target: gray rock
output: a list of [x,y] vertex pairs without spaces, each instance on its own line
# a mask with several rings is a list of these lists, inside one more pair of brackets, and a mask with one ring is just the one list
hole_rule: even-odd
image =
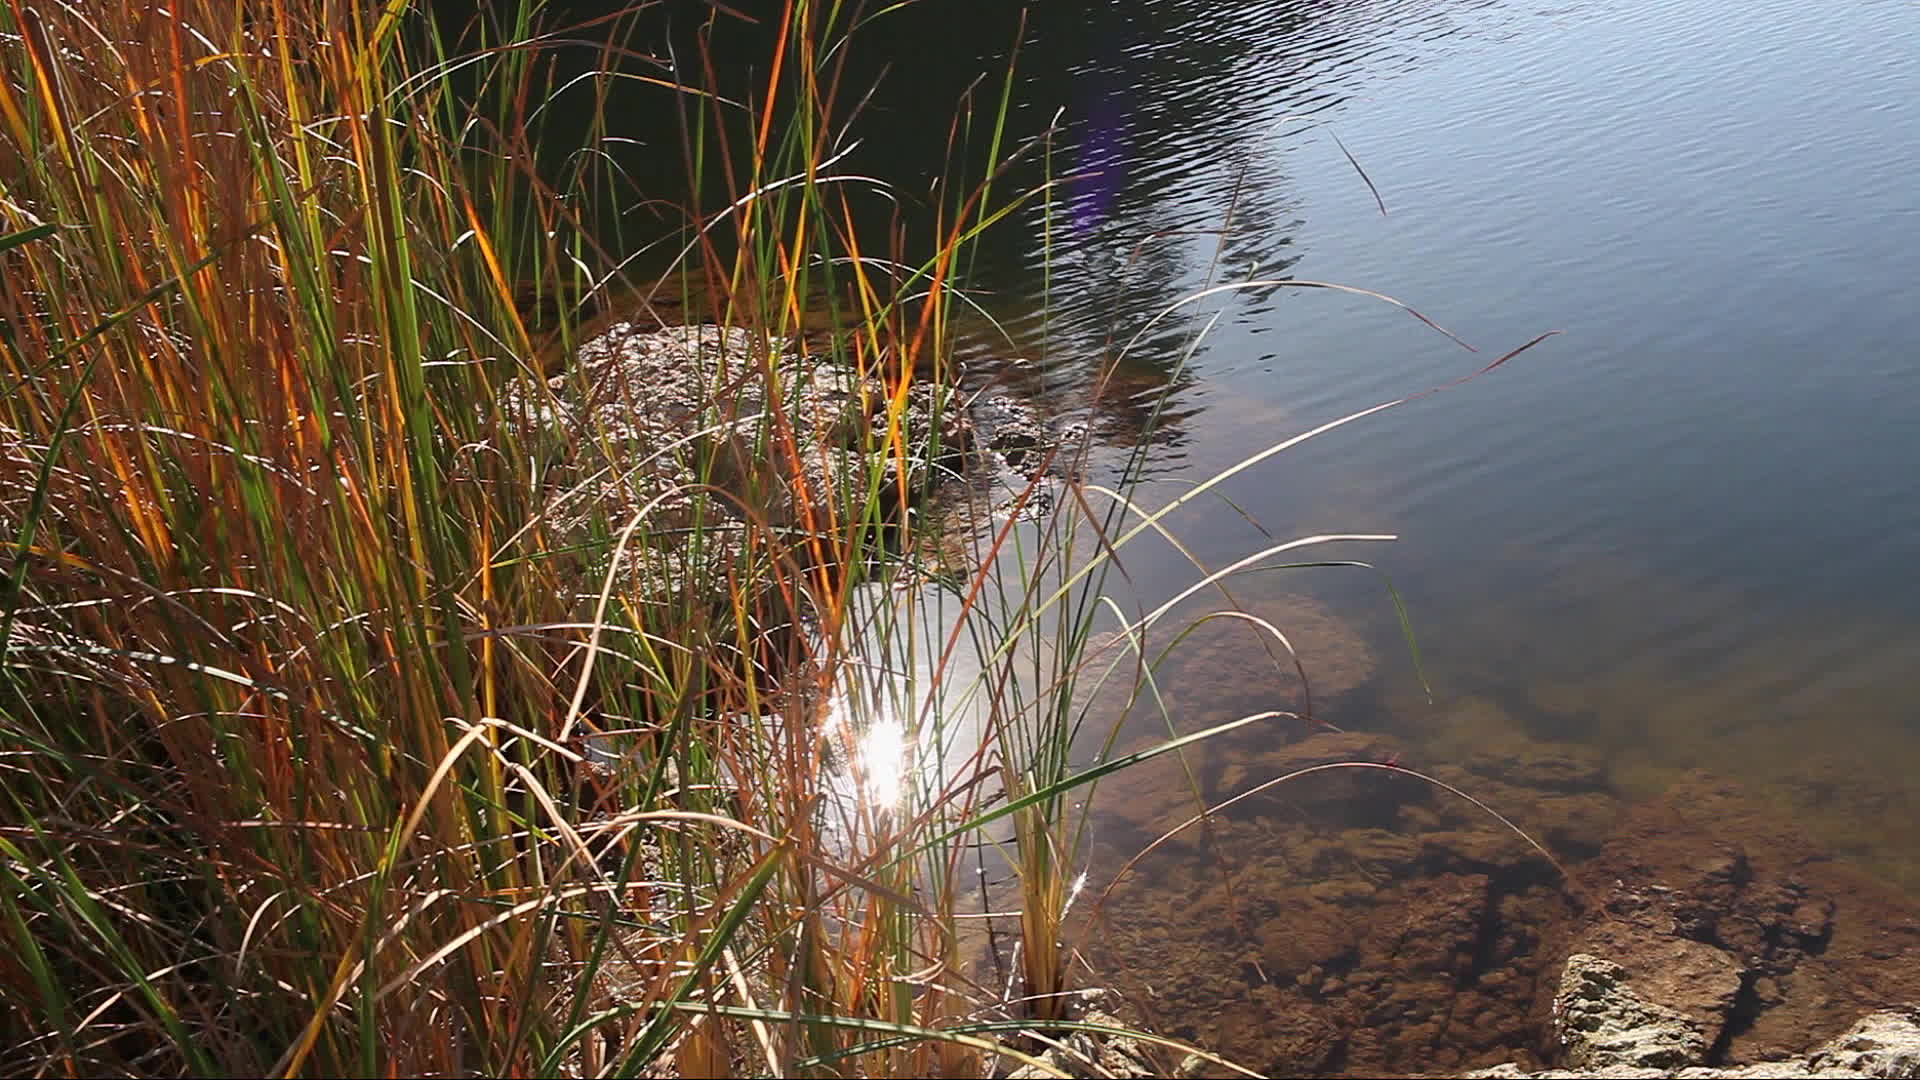
[[1588,954],[1575,954],[1568,960],[1554,1005],[1556,1025],[1566,1050],[1566,1062],[1577,1070],[1621,1067],[1671,1070],[1702,1063],[1711,1044],[1697,1021],[1677,1009],[1645,999],[1628,986],[1627,972],[1617,964]]
[[[640,525],[613,571],[622,593],[645,604],[680,604],[689,595],[723,599],[731,581],[764,582],[768,544],[777,540],[795,560],[810,557],[811,549],[795,539],[819,521],[825,505],[864,502],[877,475],[883,516],[893,516],[901,499],[918,504],[939,480],[969,469],[969,448],[997,440],[1028,448],[1034,415],[1002,400],[990,420],[975,423],[959,399],[931,382],[914,385],[897,417],[884,385],[826,357],[742,329],[705,325],[649,329],[619,321],[582,344],[561,373],[545,380],[521,379],[504,388],[500,412],[535,446],[549,500],[541,520],[557,548],[587,544],[593,521],[604,517],[616,529],[636,518]],[[581,591],[583,602],[596,599],[604,567],[594,567]]]
[[1720,1038],[1750,970],[1727,951],[1701,941],[1650,932],[1634,924],[1602,922],[1577,942],[1577,952],[1605,957],[1619,964],[1626,971],[1632,991],[1645,999],[1680,1012],[1697,1025],[1710,1046]]
[[1615,964],[1583,953],[1570,958],[1555,1008],[1570,1067],[1531,1072],[1509,1063],[1464,1074],[1472,1078],[1638,1078],[1673,1077],[1683,1080],[1797,1080],[1801,1078],[1920,1078],[1920,1006],[1908,1005],[1867,1015],[1844,1033],[1801,1057],[1737,1066],[1717,1067],[1698,1064],[1706,1049],[1696,1023],[1677,1010],[1645,1000],[1628,987],[1624,970]]
[[1920,1006],[1909,1005],[1897,1009],[1877,1012],[1862,1019],[1846,1032],[1814,1051],[1809,1057],[1809,1069],[1823,1075],[1846,1075],[1881,1078],[1920,1077]]
[[1212,1064],[1198,1054],[1189,1053],[1183,1056],[1175,1072],[1175,1077],[1179,1080],[1197,1080],[1205,1075]]
[[976,442],[985,449],[997,454],[1014,470],[1031,469],[1056,442],[1049,425],[1031,405],[1004,394],[988,394],[975,397],[966,411]]

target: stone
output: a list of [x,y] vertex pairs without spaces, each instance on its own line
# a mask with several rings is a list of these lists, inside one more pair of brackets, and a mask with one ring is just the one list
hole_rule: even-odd
[[1345,878],[1318,882],[1308,887],[1308,894],[1318,901],[1339,905],[1363,903],[1371,900],[1377,891],[1373,885],[1363,880]]
[[[1189,820],[1205,808],[1247,791],[1264,782],[1319,765],[1352,761],[1377,761],[1392,754],[1399,744],[1384,736],[1349,733],[1321,732],[1287,742],[1286,719],[1276,718],[1259,725],[1244,739],[1238,731],[1138,765],[1099,790],[1096,805],[1112,824],[1129,827],[1138,845],[1151,842]],[[1398,798],[1426,798],[1426,790],[1402,777],[1375,769],[1337,769],[1298,778],[1248,799],[1215,816],[1209,825],[1187,828],[1176,840],[1181,847],[1197,849],[1207,842],[1208,831],[1283,813],[1289,821],[1302,816],[1331,828]],[[1338,855],[1338,842],[1327,836],[1286,840],[1295,849],[1307,844]],[[1288,854],[1296,872],[1306,872],[1320,860],[1304,850],[1291,850]],[[1159,745],[1166,737],[1156,735],[1122,746],[1116,753],[1132,753]]]
[[[1648,804],[1608,809],[1599,774],[1571,759],[1555,761],[1524,785],[1436,760],[1421,770],[1457,782],[1541,837],[1576,873],[1569,883],[1481,812],[1449,796],[1422,797],[1409,778],[1371,769],[1328,773],[1235,806],[1216,847],[1161,860],[1163,880],[1110,906],[1114,929],[1093,964],[1136,1000],[1150,1001],[1163,1030],[1269,1075],[1683,1076],[1692,1078],[1911,1075],[1901,1045],[1908,1014],[1879,1015],[1863,1039],[1828,1041],[1888,1003],[1920,1001],[1920,907],[1804,837],[1789,817],[1736,784],[1701,774]],[[1668,1024],[1668,1053],[1617,1054],[1614,1063],[1573,1068],[1560,1054],[1553,1008],[1567,958],[1575,953],[1610,961],[1644,1013]],[[1398,748],[1383,736],[1325,735],[1231,747],[1238,761],[1196,755],[1196,779],[1211,792],[1299,762],[1385,755]],[[1590,854],[1567,857],[1555,837],[1600,832]],[[1345,891],[1349,881],[1373,886],[1371,898]],[[1561,1024],[1582,1012],[1561,998]],[[1594,1032],[1567,1033],[1592,1048]]]
[[1680,1011],[1642,998],[1631,986],[1624,967],[1586,953],[1571,956],[1554,1009],[1566,1048],[1566,1068],[1529,1072],[1513,1062],[1466,1073],[1469,1078],[1603,1078],[1676,1077],[1682,1080],[1797,1080],[1801,1078],[1920,1078],[1920,1006],[1910,1005],[1868,1014],[1839,1036],[1802,1056],[1741,1065],[1709,1066],[1700,1063],[1708,1047],[1695,1022]]
[[1655,935],[1617,923],[1600,923],[1579,943],[1582,954],[1607,956],[1624,970],[1636,995],[1682,1014],[1699,1029],[1710,1046],[1719,1039],[1750,970],[1727,951],[1702,942],[1678,937]]
[[1372,873],[1383,874],[1400,874],[1418,858],[1421,844],[1413,837],[1386,829],[1369,828],[1345,830],[1338,837],[1340,847],[1355,864]]
[[[1120,1080],[1157,1077],[1163,1072],[1153,1064],[1152,1057],[1138,1040],[1119,1035],[1081,1031],[1073,1031],[1052,1039],[1057,1045],[1036,1056],[1051,1069],[1074,1078],[1114,1078]],[[1127,1026],[1116,1016],[1092,1009],[1080,1018],[1082,1022],[1122,1030]],[[1006,1080],[1038,1080],[1053,1074],[1031,1065],[1024,1065],[1007,1074]]]
[[1814,1051],[1808,1058],[1810,1072],[1822,1073],[1846,1071],[1851,1075],[1880,1078],[1920,1077],[1920,1007],[1910,1006],[1873,1013],[1862,1019],[1846,1032]]
[[1703,1063],[1710,1045],[1699,1023],[1681,1011],[1645,999],[1630,987],[1627,972],[1617,963],[1580,952],[1569,958],[1554,1005],[1557,1030],[1564,1045],[1566,1063],[1580,1070],[1618,1066],[1670,1070]]
[[1271,980],[1299,981],[1314,969],[1322,970],[1352,956],[1361,944],[1360,928],[1335,907],[1312,900],[1279,906],[1274,916],[1259,930],[1263,966]]

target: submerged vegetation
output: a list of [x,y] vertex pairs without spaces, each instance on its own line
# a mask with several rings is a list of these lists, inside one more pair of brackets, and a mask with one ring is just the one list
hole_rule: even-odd
[[[1033,193],[956,175],[915,211],[934,223],[929,251],[861,232],[859,204],[891,197],[878,181],[834,171],[866,88],[841,85],[841,68],[868,11],[787,0],[761,81],[742,99],[703,84],[699,56],[663,68],[637,56],[626,13],[594,27],[595,63],[563,79],[547,59],[581,37],[541,28],[532,3],[454,35],[411,5],[288,0],[87,6],[16,1],[0,8],[0,706],[0,1072],[73,1075],[974,1074],[1035,1053],[1034,1024],[1070,1025],[1064,921],[1081,883],[1085,801],[1101,777],[1273,712],[1118,754],[1115,720],[1088,712],[1089,684],[1110,680],[1156,711],[1147,635],[1176,605],[1128,615],[1102,589],[1119,550],[1222,478],[1154,511],[1076,477],[1049,511],[1001,518],[961,581],[917,573],[923,489],[952,460],[951,325],[972,242]],[[627,138],[603,104],[616,81],[646,82],[680,132],[689,190],[727,193],[682,207],[662,274],[635,275],[596,209],[642,202],[609,149]],[[701,387],[672,437],[638,441],[617,417],[658,407],[657,384],[614,398],[570,361],[612,295],[635,323],[673,324],[678,310],[734,328],[700,339]],[[1007,975],[976,966],[980,874],[1002,854],[1018,882],[1018,940]],[[995,164],[1045,147],[1002,145],[1007,90],[989,81],[959,106],[951,138]],[[968,638],[984,661],[962,688],[901,684],[860,643],[896,643],[941,681]],[[1311,536],[1198,575],[1195,593],[1329,539]],[[831,393],[851,402],[852,428],[824,440],[800,397]],[[921,592],[947,589],[963,615],[928,638],[911,616]],[[590,118],[559,156],[544,131],[560,116]],[[883,792],[864,775],[892,756],[899,790]],[[1359,413],[1278,444],[1231,471],[1240,472]]]

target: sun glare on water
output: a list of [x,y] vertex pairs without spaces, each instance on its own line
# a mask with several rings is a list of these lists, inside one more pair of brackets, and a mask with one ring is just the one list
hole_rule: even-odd
[[888,717],[873,720],[859,739],[859,772],[863,780],[863,795],[870,806],[880,810],[891,810],[899,806],[903,798],[906,768],[909,750],[905,729],[898,720]]

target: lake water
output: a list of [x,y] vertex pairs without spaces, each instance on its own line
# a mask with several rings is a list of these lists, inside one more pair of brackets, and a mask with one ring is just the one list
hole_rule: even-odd
[[[1188,321],[1170,321],[1121,359],[1096,429],[1117,448],[1139,432],[1123,394],[1172,387],[1141,499],[1158,504],[1278,440],[1361,408],[1451,380],[1550,329],[1561,333],[1484,378],[1336,431],[1239,475],[1173,525],[1198,560],[1217,568],[1270,542],[1249,518],[1279,537],[1351,531],[1399,534],[1398,543],[1320,549],[1387,570],[1407,601],[1435,700],[1428,704],[1379,578],[1340,569],[1261,574],[1234,587],[1240,605],[1295,630],[1309,676],[1328,671],[1320,715],[1348,730],[1392,732],[1410,764],[1432,769],[1489,746],[1577,748],[1622,805],[1657,798],[1693,769],[1732,779],[1839,853],[1910,893],[1920,889],[1920,693],[1920,185],[1920,6],[1894,2],[1822,5],[1684,0],[1301,3],[1040,4],[1025,25],[1013,130],[1031,135],[1061,116],[1049,169],[1064,180],[1045,246],[1041,208],[989,240],[977,278],[1060,409],[1087,408],[1092,376],[1160,310],[1211,284],[1285,276],[1362,286],[1401,299],[1483,351],[1476,356],[1388,305],[1353,295],[1275,287],[1200,306],[1224,315],[1182,365]],[[1185,729],[1286,703],[1256,634],[1223,627],[1174,660],[1163,684]],[[1204,951],[1233,944],[1181,935],[1178,912],[1205,869],[1175,854],[1105,912]],[[1210,1023],[1265,990],[1253,980],[1160,993],[1164,1024],[1246,1050],[1270,1037]],[[1182,775],[1119,779],[1102,794],[1109,818],[1183,818]],[[1128,554],[1129,582],[1149,606],[1195,580],[1186,555],[1144,544]],[[953,64],[986,61],[1014,35],[1002,24],[942,40]],[[1203,794],[1218,800],[1266,777],[1256,768],[1202,773]],[[1109,820],[1115,861],[1155,834]],[[893,102],[883,124],[938,110],[934,97]],[[1013,179],[1035,184],[1049,174],[1036,162]]]
[[[1167,305],[1213,282],[1285,276],[1359,285],[1400,298],[1484,351],[1476,357],[1388,306],[1345,294],[1265,289],[1234,301],[1178,377],[1148,502],[1325,420],[1457,377],[1548,329],[1563,332],[1485,378],[1347,427],[1244,473],[1175,527],[1202,560],[1217,567],[1264,544],[1248,516],[1277,534],[1386,531],[1404,537],[1389,548],[1337,549],[1388,570],[1408,603],[1436,699],[1427,705],[1379,580],[1348,571],[1304,570],[1244,584],[1238,599],[1287,629],[1289,613],[1332,613],[1368,639],[1376,671],[1322,712],[1345,729],[1394,731],[1420,766],[1442,764],[1468,739],[1575,744],[1602,761],[1615,797],[1647,800],[1696,767],[1735,778],[1841,852],[1908,890],[1920,889],[1920,700],[1913,677],[1920,632],[1920,141],[1920,7],[1890,2],[1829,5],[1684,0],[1096,5],[1035,14],[1024,50],[1020,97],[1034,113],[1066,112],[1056,170],[1103,173],[1070,185],[1055,249],[1000,250],[985,281],[1006,297],[1032,297],[1049,267],[1052,305],[1027,341],[1066,402],[1098,359]],[[1210,719],[1263,704],[1233,676],[1269,665],[1252,635],[1232,633],[1189,665],[1188,701]],[[1153,602],[1195,578],[1187,559],[1165,547],[1131,555],[1128,571]],[[1128,361],[1144,378],[1173,368],[1181,339],[1161,335]],[[1343,666],[1337,633],[1302,643],[1304,663]]]
[[[1276,533],[1392,532],[1392,547],[1337,552],[1376,561],[1404,592],[1439,703],[1494,698],[1539,734],[1601,747],[1623,789],[1646,795],[1676,771],[1704,764],[1804,792],[1807,814],[1835,845],[1920,888],[1915,766],[1920,763],[1920,700],[1911,677],[1920,639],[1920,234],[1920,7],[1891,1],[1837,6],[1704,0],[1558,3],[1346,3],[1043,5],[1028,22],[1016,95],[1030,130],[1064,109],[1052,170],[1066,181],[1050,249],[1039,246],[1040,210],[990,243],[980,275],[1063,409],[1075,407],[1096,367],[1162,308],[1212,283],[1287,276],[1362,286],[1403,300],[1483,351],[1477,356],[1381,302],[1328,292],[1268,288],[1205,308],[1225,314],[1178,375],[1146,491],[1170,494],[1287,436],[1360,408],[1453,379],[1548,329],[1562,333],[1480,380],[1345,428],[1242,474],[1176,529],[1214,567],[1264,544],[1247,515]],[[1370,629],[1385,692],[1365,705],[1402,704],[1399,728],[1417,733],[1425,707],[1378,579],[1307,570],[1260,589],[1309,594]],[[1121,362],[1136,391],[1174,370],[1189,323],[1171,322]],[[1150,602],[1192,581],[1194,568],[1171,548],[1134,554],[1128,570]],[[1862,794],[1824,820],[1814,791]]]
[[[1060,179],[1049,228],[1040,201],[986,239],[974,279],[1014,342],[980,332],[976,352],[1032,360],[1030,387],[1062,412],[1090,411],[1103,444],[1096,475],[1140,437],[1141,408],[1124,395],[1168,392],[1141,497],[1154,504],[1280,440],[1360,408],[1454,380],[1549,329],[1560,333],[1483,378],[1348,426],[1244,472],[1171,522],[1196,559],[1216,568],[1288,535],[1392,532],[1400,541],[1318,550],[1378,564],[1405,597],[1434,694],[1429,704],[1379,576],[1326,568],[1261,574],[1234,585],[1236,601],[1299,636],[1307,674],[1326,671],[1318,713],[1347,731],[1391,733],[1409,765],[1441,769],[1470,750],[1577,754],[1621,806],[1657,798],[1696,768],[1733,779],[1882,881],[1920,893],[1920,571],[1920,6],[1901,0],[1832,4],[1711,0],[1429,0],[1089,3],[963,5],[930,0],[870,28],[863,55],[894,64],[862,123],[866,141],[847,166],[911,184],[941,170],[948,120],[960,89],[1020,41],[1010,141],[1035,137],[1059,115],[1059,134],[1000,181],[1007,192]],[[1172,664],[1165,680],[1183,728],[1274,705],[1268,655],[1253,635],[1222,629]],[[1165,322],[1120,358],[1113,386],[1093,402],[1093,377],[1156,313],[1208,285],[1285,276],[1359,286],[1398,298],[1481,350],[1473,354],[1392,306],[1357,295],[1268,286],[1199,305],[1222,316],[1183,362],[1191,320]],[[1130,602],[1156,604],[1198,576],[1187,555],[1143,542],[1127,556]],[[1141,911],[1185,889],[1179,859],[1140,875]],[[1171,1029],[1210,1035],[1199,990],[1170,997]],[[1264,776],[1216,768],[1202,783],[1216,799]],[[1114,803],[1153,803],[1149,778],[1122,779]],[[1108,828],[1114,858],[1134,839],[1123,820]],[[1581,829],[1561,830],[1569,859],[1583,855]],[[1127,920],[1125,892],[1106,913]]]

